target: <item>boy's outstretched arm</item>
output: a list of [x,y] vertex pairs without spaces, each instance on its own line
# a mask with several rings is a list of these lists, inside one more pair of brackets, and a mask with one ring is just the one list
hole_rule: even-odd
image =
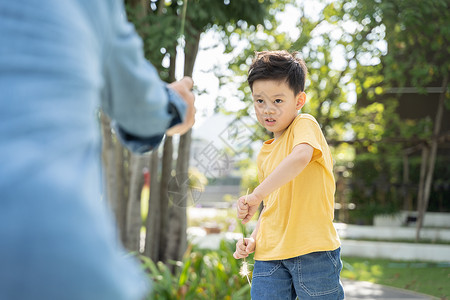
[[295,146],[292,151],[258,187],[256,187],[253,193],[239,198],[237,208],[238,214],[238,218],[242,219],[242,223],[247,223],[253,216],[257,210],[259,205],[264,198],[274,191],[292,180],[301,173],[311,160],[314,149],[311,145],[303,143]]

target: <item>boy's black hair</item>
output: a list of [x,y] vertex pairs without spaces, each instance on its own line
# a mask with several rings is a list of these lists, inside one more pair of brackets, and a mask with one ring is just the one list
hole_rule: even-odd
[[251,65],[248,72],[248,84],[253,92],[253,83],[257,80],[263,79],[276,80],[285,80],[295,95],[304,91],[306,74],[307,74],[307,68],[303,59],[297,57],[298,52],[289,53],[285,50],[280,51],[269,51],[255,52],[256,56]]

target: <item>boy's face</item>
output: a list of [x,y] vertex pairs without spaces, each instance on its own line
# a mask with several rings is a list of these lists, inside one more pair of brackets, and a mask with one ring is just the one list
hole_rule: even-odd
[[305,102],[306,96],[304,92],[301,92],[297,95],[291,90],[287,82],[283,80],[274,80],[264,79],[254,81],[252,94],[257,118],[258,120],[268,131],[273,132],[275,140],[277,139],[291,123],[297,115],[299,109],[301,109]]

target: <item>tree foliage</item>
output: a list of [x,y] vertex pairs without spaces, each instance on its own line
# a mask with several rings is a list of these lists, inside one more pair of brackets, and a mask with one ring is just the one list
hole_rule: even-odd
[[[435,0],[429,1],[400,1],[357,0],[359,1],[341,1],[333,4],[343,19],[351,20],[357,24],[358,33],[355,38],[360,37],[362,42],[358,46],[364,51],[372,51],[373,55],[379,59],[378,77],[382,80],[375,80],[376,85],[368,84],[366,74],[357,75],[354,79],[356,83],[359,99],[364,100],[364,110],[378,103],[383,106],[382,120],[369,125],[371,129],[380,129],[378,143],[369,145],[367,150],[374,154],[369,158],[375,166],[380,166],[377,177],[372,186],[377,187],[377,183],[384,180],[388,189],[384,188],[386,197],[390,198],[388,204],[397,203],[397,208],[413,209],[409,194],[416,200],[419,211],[419,225],[426,209],[434,170],[437,146],[436,135],[439,134],[440,118],[434,119],[434,125],[430,118],[414,119],[400,119],[397,108],[399,94],[388,96],[382,94],[393,87],[400,90],[404,87],[413,87],[420,93],[427,94],[427,87],[442,87],[441,97],[449,99],[448,76],[450,69],[449,53],[450,49],[450,17],[448,1]],[[409,181],[407,169],[409,164],[407,156],[405,162],[405,149],[420,145],[425,150],[431,145],[433,150],[424,152],[421,163],[424,167],[423,176],[412,185]],[[360,127],[357,133],[368,136],[374,132]],[[386,45],[385,50],[380,52],[376,49],[381,38]],[[447,171],[438,168],[435,177],[442,178]],[[441,197],[436,189],[431,196],[437,200]],[[360,170],[355,175],[359,178],[368,171]],[[386,203],[378,201],[378,208],[386,207]],[[437,108],[436,115],[443,114]],[[411,170],[420,169],[411,165]],[[384,142],[396,140],[398,143]],[[398,200],[404,198],[404,203]],[[421,208],[421,201],[425,203]]]

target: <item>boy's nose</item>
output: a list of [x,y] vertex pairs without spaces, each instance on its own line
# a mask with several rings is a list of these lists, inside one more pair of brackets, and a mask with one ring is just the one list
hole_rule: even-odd
[[274,108],[272,106],[268,105],[267,104],[264,108],[264,113],[267,114],[274,114],[275,112]]

